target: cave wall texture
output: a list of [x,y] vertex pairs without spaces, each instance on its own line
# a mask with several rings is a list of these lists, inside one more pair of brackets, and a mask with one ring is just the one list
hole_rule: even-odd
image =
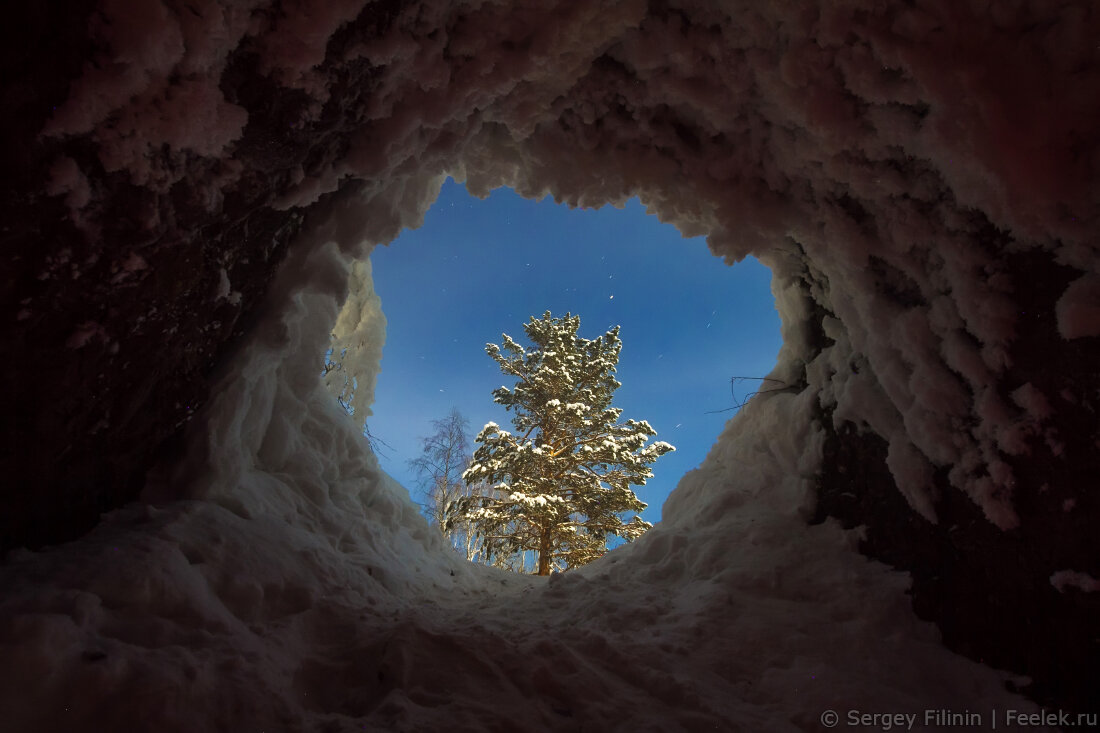
[[[712,251],[732,262],[751,254],[773,268],[786,339],[778,376],[814,398],[813,425],[822,442],[806,522],[864,526],[861,552],[911,573],[914,610],[938,625],[950,649],[1034,679],[1025,691],[1040,702],[1085,709],[1100,684],[1100,602],[1085,578],[1100,578],[1097,541],[1100,389],[1100,185],[1100,11],[1092,1],[736,2],[460,2],[209,0],[70,0],[9,9],[2,47],[4,159],[2,209],[4,417],[0,549],[56,545],[83,535],[107,512],[128,504],[189,456],[186,433],[202,422],[213,384],[273,308],[265,298],[282,263],[328,241],[352,259],[418,221],[448,173],[477,193],[502,185],[585,207],[634,197],[687,234],[707,234]],[[157,496],[195,496],[166,479]],[[695,497],[686,488],[669,505],[686,507]]]

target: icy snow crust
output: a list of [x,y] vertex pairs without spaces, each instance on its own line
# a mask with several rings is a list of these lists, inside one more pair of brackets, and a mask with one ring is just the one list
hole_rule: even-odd
[[[1058,19],[1035,23],[1045,3],[926,2],[871,12],[847,3],[678,4],[678,11],[648,16],[645,2],[416,3],[329,59],[326,42],[349,20],[376,12],[362,0],[298,3],[104,0],[91,28],[104,57],[89,66],[43,134],[91,136],[106,168],[163,192],[198,160],[224,159],[208,199],[216,209],[247,114],[224,99],[217,83],[232,50],[247,42],[274,80],[312,96],[307,126],[330,100],[332,68],[368,60],[379,72],[347,120],[348,153],[272,203],[282,209],[318,204],[264,305],[263,319],[226,367],[204,415],[193,427],[187,459],[151,477],[145,504],[115,512],[86,538],[46,552],[19,554],[0,573],[0,708],[13,730],[816,730],[821,712],[1031,709],[1003,689],[1004,675],[944,651],[933,628],[912,618],[904,577],[853,552],[854,533],[805,523],[824,435],[812,420],[817,403],[888,440],[888,465],[913,509],[935,520],[930,474],[939,466],[1003,529],[1016,524],[1008,465],[1021,421],[1038,420],[1049,397],[1024,389],[1010,405],[994,388],[1015,329],[1008,282],[999,272],[994,242],[1048,250],[1082,274],[1058,307],[1065,338],[1094,334],[1095,284],[1096,161],[1075,158],[1072,145],[1100,115],[1096,95],[1067,95],[1051,107],[1049,81],[1073,69],[1080,89],[1100,86],[1095,65],[1079,53],[1096,26],[1087,3],[1067,3]],[[348,366],[370,391],[385,328],[360,261],[372,246],[418,224],[448,172],[479,193],[500,185],[585,206],[636,196],[687,234],[709,233],[713,250],[731,262],[753,253],[771,267],[786,340],[773,376],[791,388],[756,398],[730,422],[703,465],[683,478],[653,532],[589,567],[544,581],[464,564],[431,533],[403,490],[385,476],[317,373],[330,334],[362,346]],[[59,159],[50,188],[94,234],[95,201],[84,171]],[[1002,83],[989,77],[974,47],[998,50]],[[810,316],[824,311],[828,346],[815,345]],[[213,297],[232,297],[228,280]]]

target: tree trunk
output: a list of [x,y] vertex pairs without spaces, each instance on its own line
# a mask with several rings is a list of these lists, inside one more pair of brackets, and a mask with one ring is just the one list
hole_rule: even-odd
[[550,574],[551,562],[550,533],[550,527],[544,524],[541,529],[537,574],[541,576],[546,576]]

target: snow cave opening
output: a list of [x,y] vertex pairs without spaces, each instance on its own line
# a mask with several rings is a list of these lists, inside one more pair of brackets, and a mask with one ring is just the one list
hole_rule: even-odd
[[[386,332],[372,402],[357,407],[366,414],[364,432],[381,466],[426,513],[425,477],[411,467],[435,421],[456,409],[468,420],[467,443],[472,453],[476,433],[490,420],[510,430],[512,414],[492,401],[491,390],[507,381],[483,349],[506,332],[524,343],[522,324],[549,309],[556,316],[569,312],[581,316],[580,336],[591,339],[614,325],[622,326],[623,352],[616,372],[621,386],[613,402],[627,418],[648,420],[659,434],[649,441],[664,440],[677,446],[653,465],[654,477],[632,490],[648,505],[640,517],[657,525],[663,504],[681,476],[701,465],[722,427],[754,393],[779,384],[765,380],[774,367],[782,335],[768,268],[751,255],[737,264],[723,263],[709,251],[701,236],[689,237],[659,220],[636,197],[612,206],[571,207],[549,200],[524,198],[506,185],[478,198],[449,177],[418,228],[405,228],[395,240],[372,249],[367,273]],[[608,549],[620,547],[624,541],[613,536]]]
[[[26,292],[18,333],[42,322],[13,384],[56,384],[85,397],[71,416],[28,403],[42,443],[80,439],[85,455],[32,452],[23,494],[44,520],[84,492],[113,510],[85,535],[46,551],[18,551],[3,568],[1,705],[16,730],[60,730],[818,730],[831,711],[1039,711],[1015,692],[1034,678],[1033,701],[1095,705],[1095,604],[1095,414],[1100,263],[1096,257],[1095,98],[1097,15],[1084,3],[886,3],[870,12],[856,4],[653,2],[462,3],[260,2],[226,13],[223,3],[100,2],[91,21],[32,13],[17,29],[11,108],[28,193],[11,199],[15,260],[52,261]],[[665,219],[733,261],[755,254],[770,270],[784,338],[772,376],[793,387],[756,398],[727,423],[705,461],[680,479],[655,529],[600,563],[541,581],[459,561],[430,530],[404,490],[384,472],[316,374],[334,323],[356,347],[359,404],[370,405],[385,328],[362,256],[421,220],[449,169],[479,195],[500,186],[581,206],[620,202],[636,191]],[[170,426],[190,428],[182,454],[136,505],[101,476],[140,479]],[[852,472],[832,475],[864,526],[806,522],[840,456]],[[177,385],[175,394],[207,400],[193,423],[147,397]],[[858,554],[861,538],[879,535],[880,559],[915,551],[902,573]],[[132,335],[130,317],[156,303],[159,315],[148,335]],[[114,413],[107,431],[94,404],[107,375]],[[918,591],[939,616],[940,630],[913,614]],[[95,256],[78,268],[69,249]],[[498,329],[514,333],[528,312]]]

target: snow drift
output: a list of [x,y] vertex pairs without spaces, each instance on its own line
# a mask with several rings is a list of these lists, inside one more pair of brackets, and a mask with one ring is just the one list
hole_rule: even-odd
[[[262,271],[249,258],[206,256],[207,303],[250,313],[248,333],[225,337],[204,409],[187,425],[186,450],[150,473],[140,502],[113,511],[87,536],[48,551],[12,553],[2,570],[0,703],[16,730],[817,730],[824,711],[883,713],[1032,710],[1033,704],[1005,690],[1007,674],[950,653],[908,607],[907,576],[857,554],[861,533],[829,520],[811,527],[826,445],[842,426],[884,442],[885,485],[920,525],[934,528],[961,498],[998,537],[1054,507],[1090,507],[1083,487],[1068,480],[1040,496],[1027,456],[1062,446],[1076,462],[1097,452],[1057,421],[1062,410],[1092,410],[1088,371],[1060,381],[1021,358],[1031,302],[1088,366],[1095,353],[1098,98],[1067,92],[1100,82],[1093,42],[1100,20],[1091,4],[921,2],[867,10],[852,4],[538,3],[199,2],[104,0],[86,27],[94,50],[37,140],[57,155],[44,187],[97,258],[118,262],[119,283],[145,276],[193,218],[283,216],[301,229],[265,293],[238,287],[236,274]],[[541,581],[463,564],[432,535],[403,490],[384,475],[317,372],[331,332],[354,349],[345,365],[369,396],[385,327],[360,260],[422,217],[448,173],[479,193],[501,185],[587,207],[635,196],[686,234],[707,233],[713,251],[731,263],[752,253],[772,269],[785,340],[774,376],[790,388],[756,398],[729,423],[703,465],[682,479],[652,533],[587,568]],[[1048,592],[1075,602],[1093,586],[1063,579],[1098,576],[1094,556],[1075,555],[1072,566],[1036,570]],[[132,347],[114,323],[83,319],[70,349],[100,342],[126,357]],[[1058,268],[1049,293],[1035,293],[1021,264],[1030,256]],[[110,198],[137,190],[151,203],[120,224]],[[52,260],[43,282],[69,266]]]

